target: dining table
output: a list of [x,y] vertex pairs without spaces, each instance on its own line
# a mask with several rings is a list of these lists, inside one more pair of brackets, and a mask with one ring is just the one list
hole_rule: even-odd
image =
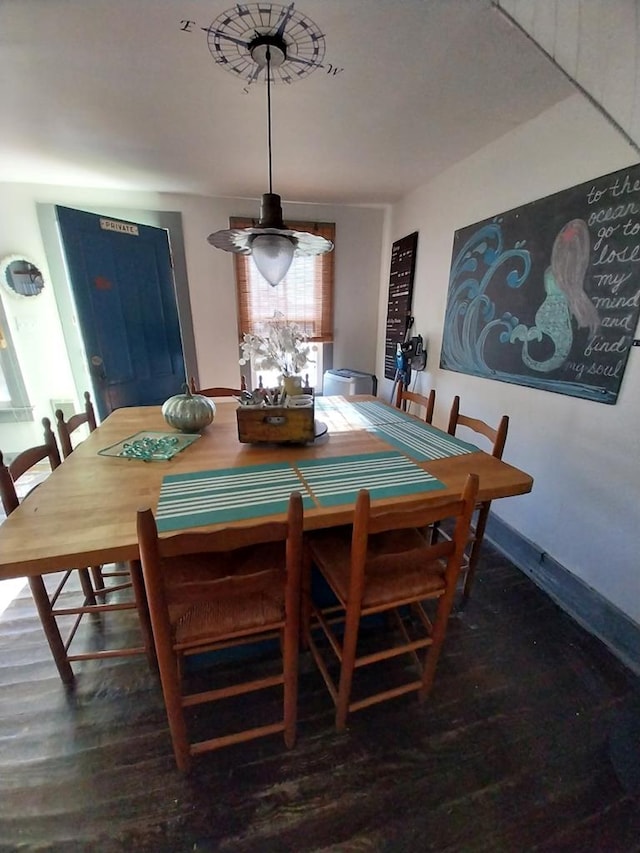
[[[41,575],[65,569],[139,559],[135,517],[139,508],[151,507],[156,514],[160,536],[195,527],[204,530],[284,518],[289,493],[296,488],[303,494],[305,531],[350,523],[358,488],[370,488],[374,505],[396,507],[428,491],[444,502],[461,493],[468,473],[479,475],[479,501],[523,495],[533,489],[531,475],[376,398],[364,395],[353,397],[315,397],[315,439],[306,443],[241,443],[238,438],[237,401],[216,402],[215,420],[196,435],[186,436],[168,426],[159,406],[116,408],[0,525],[0,579]],[[145,442],[152,447],[165,447],[157,453],[136,452]]]

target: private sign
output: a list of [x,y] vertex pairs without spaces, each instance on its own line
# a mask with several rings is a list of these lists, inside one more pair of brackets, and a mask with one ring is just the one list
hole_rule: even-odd
[[138,226],[133,224],[101,218],[100,221],[100,227],[104,230],[109,230],[139,236]]

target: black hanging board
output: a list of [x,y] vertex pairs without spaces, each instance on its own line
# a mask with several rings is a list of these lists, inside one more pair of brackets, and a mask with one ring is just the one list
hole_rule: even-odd
[[384,374],[387,379],[394,379],[396,374],[396,354],[397,344],[404,342],[411,313],[413,286],[416,258],[418,232],[415,232],[393,243],[391,257],[389,283],[388,308],[386,329]]
[[442,368],[611,404],[615,404],[640,313],[640,164],[590,181],[455,231],[441,357]]

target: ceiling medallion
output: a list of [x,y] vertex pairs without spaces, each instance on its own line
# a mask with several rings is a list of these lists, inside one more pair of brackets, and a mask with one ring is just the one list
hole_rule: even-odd
[[202,28],[207,34],[208,47],[217,64],[222,68],[237,77],[245,80],[250,84],[265,77],[267,64],[257,58],[256,49],[262,39],[266,39],[271,45],[282,44],[284,53],[276,58],[273,50],[270,64],[272,83],[281,82],[290,84],[307,76],[322,65],[325,55],[325,36],[312,20],[295,10],[293,2],[286,6],[262,3],[238,4],[221,14],[207,27]]

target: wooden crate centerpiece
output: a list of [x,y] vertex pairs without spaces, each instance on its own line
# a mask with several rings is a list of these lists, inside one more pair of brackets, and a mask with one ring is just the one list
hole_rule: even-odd
[[281,443],[306,443],[314,440],[315,436],[314,405],[290,407],[284,406],[264,406],[260,407],[246,406],[240,406],[237,410],[238,438],[241,443],[258,443],[262,442]]

